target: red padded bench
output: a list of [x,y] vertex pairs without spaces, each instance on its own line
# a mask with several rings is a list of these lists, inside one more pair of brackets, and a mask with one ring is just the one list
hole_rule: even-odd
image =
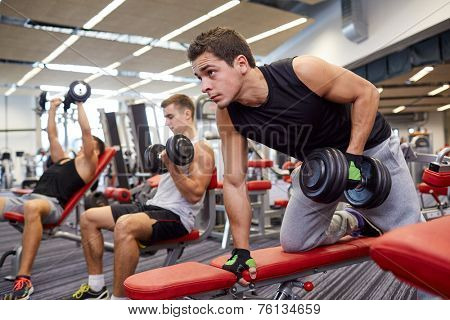
[[385,270],[390,271],[400,279],[416,287],[442,297],[446,299],[450,299],[450,216],[446,216],[428,222],[402,227],[387,233],[373,242],[370,251],[370,255],[381,268]]
[[[198,262],[187,262],[167,267],[155,269],[133,275],[127,278],[124,283],[126,294],[130,299],[174,299],[186,296],[216,294],[227,295],[249,290],[236,284],[236,276],[220,268],[229,257],[224,255],[213,260],[209,266]],[[252,256],[257,264],[257,277],[254,281],[255,288],[262,287],[278,283],[287,283],[297,281],[298,278],[336,268],[361,262],[369,258],[369,247],[376,238],[346,238],[335,244],[316,248],[307,252],[293,253],[284,253],[281,247],[269,248],[252,251]],[[248,272],[244,271],[244,279],[250,280]]]
[[[112,159],[116,153],[116,149],[108,147],[104,152],[99,159],[97,167],[94,178],[90,182],[86,184],[77,192],[72,196],[66,205],[60,218],[57,223],[51,224],[47,224],[43,225],[43,229],[51,229],[56,227],[60,225],[68,216],[77,205],[85,193],[98,178],[101,173],[106,167]],[[23,225],[24,219],[22,214],[11,212],[5,212],[4,216],[6,220],[14,224],[18,223]]]
[[[55,223],[43,225],[44,235],[43,240],[50,237],[57,238],[57,237],[72,240],[79,238],[79,236],[68,232],[59,231],[55,230],[61,225],[75,208],[79,214],[79,203],[82,197],[99,177],[102,171],[105,169],[116,153],[117,148],[113,147],[107,147],[102,155],[100,156],[94,178],[82,188],[72,196],[66,205],[59,220]],[[14,256],[11,266],[11,275],[6,277],[8,279],[14,279],[17,273],[19,268],[22,250],[21,241],[14,249],[4,253],[0,260],[4,261],[9,254]],[[11,225],[21,232],[23,231],[24,215],[19,213],[11,212],[5,212],[4,218],[9,221]]]

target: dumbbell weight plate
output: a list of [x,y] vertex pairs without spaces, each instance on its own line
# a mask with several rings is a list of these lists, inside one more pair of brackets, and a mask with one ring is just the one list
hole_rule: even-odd
[[163,163],[159,156],[162,151],[166,149],[165,148],[162,144],[155,144],[150,146],[145,150],[144,157],[145,158],[147,167],[151,173],[161,173],[165,170],[164,169]]
[[91,93],[91,88],[89,84],[83,81],[75,81],[70,84],[68,94],[71,100],[75,102],[83,102],[83,103],[90,97]]
[[347,160],[344,154],[340,150],[332,148],[328,148],[333,156],[333,160],[335,164],[335,170],[332,181],[333,181],[333,186],[329,192],[328,191],[327,200],[325,203],[331,203],[335,201],[340,198],[343,194],[347,182],[348,172],[348,167]]
[[42,111],[45,111],[46,109],[45,105],[47,101],[47,93],[46,91],[42,91],[39,97],[39,101],[38,103]]
[[177,134],[168,139],[166,145],[166,151],[169,158],[175,165],[182,166],[191,163],[194,157],[194,147],[191,141],[185,136],[181,134]]
[[362,186],[354,189],[345,190],[344,194],[349,204],[356,208],[363,208],[368,209],[376,207],[382,204],[389,194],[391,182],[389,171],[385,167],[378,159],[364,156],[361,166],[361,172],[364,181]]
[[388,169],[382,162],[378,160],[383,172],[384,172],[384,179],[383,188],[381,192],[380,191],[379,204],[378,203],[377,206],[381,205],[387,198],[389,195],[391,190],[392,182],[390,173]]
[[315,150],[310,153],[301,168],[299,177],[300,186],[304,194],[309,198],[314,201],[322,203],[330,203],[335,201],[341,196],[346,184],[346,178],[348,174],[348,170],[343,159],[344,155],[340,151],[330,148],[328,148]]

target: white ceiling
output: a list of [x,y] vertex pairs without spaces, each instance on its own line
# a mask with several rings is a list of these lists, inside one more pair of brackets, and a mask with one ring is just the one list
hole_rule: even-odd
[[[218,7],[228,2],[228,0],[127,0],[93,28],[95,30],[159,38]],[[50,63],[105,67],[117,61],[121,61],[122,65],[116,69],[120,71],[150,72],[158,73],[186,62],[186,53],[183,51],[155,48],[136,58],[131,54],[143,46],[139,45],[82,37]],[[0,14],[10,17],[24,18],[48,23],[66,25],[80,28],[90,19],[112,1],[110,0],[3,0],[0,4]],[[187,44],[198,34],[216,26],[231,26],[248,38],[302,17],[297,14],[254,3],[242,1],[239,5],[185,32],[171,40]],[[70,36],[60,33],[44,31],[15,26],[0,24],[0,59],[10,59],[22,61],[41,61]],[[50,70],[44,69],[13,94],[24,94],[38,95],[38,85],[50,85],[67,86],[74,80],[87,78],[89,74]],[[255,55],[265,56],[294,35],[314,22],[312,18],[304,24],[253,43],[251,47]],[[31,70],[31,66],[0,63],[0,94],[4,93],[15,83]],[[116,90],[142,80],[136,77],[119,77],[103,76],[91,82],[92,88]],[[156,93],[178,87],[185,83],[153,81],[148,84],[138,88],[134,91]],[[193,77],[190,67],[173,74],[177,76]],[[181,92],[193,96],[201,93],[198,86]]]

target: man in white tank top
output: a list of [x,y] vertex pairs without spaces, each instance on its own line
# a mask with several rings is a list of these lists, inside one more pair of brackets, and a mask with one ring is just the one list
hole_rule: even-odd
[[187,95],[177,94],[163,101],[161,105],[164,110],[165,123],[174,134],[182,134],[188,137],[194,145],[195,155],[192,163],[183,167],[177,166],[170,161],[164,150],[162,154],[162,159],[169,172],[162,174],[156,195],[143,206],[138,204],[115,205],[97,208],[91,208],[82,214],[80,222],[83,248],[89,276],[87,284],[83,284],[70,298],[79,300],[88,299],[107,299],[109,294],[105,284],[102,261],[103,255],[103,240],[101,229],[106,229],[114,231],[114,283],[112,299],[119,299],[124,297],[123,283],[126,278],[134,273],[139,259],[139,248],[156,242],[184,236],[193,230],[195,217],[201,208],[206,190],[210,182],[215,165],[213,152],[209,145],[198,139],[194,119],[194,104]]

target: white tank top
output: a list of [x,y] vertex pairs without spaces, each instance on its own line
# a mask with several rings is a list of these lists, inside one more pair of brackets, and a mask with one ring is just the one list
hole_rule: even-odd
[[[187,201],[182,195],[177,188],[169,172],[168,172],[161,175],[161,177],[156,194],[153,198],[147,201],[147,205],[157,206],[170,211],[180,216],[180,220],[189,233],[194,227],[195,218],[202,207],[206,191],[204,192],[201,198],[197,203],[193,204]],[[179,167],[183,173],[189,177],[189,165]],[[195,146],[198,142],[198,138],[192,140],[192,142]]]

